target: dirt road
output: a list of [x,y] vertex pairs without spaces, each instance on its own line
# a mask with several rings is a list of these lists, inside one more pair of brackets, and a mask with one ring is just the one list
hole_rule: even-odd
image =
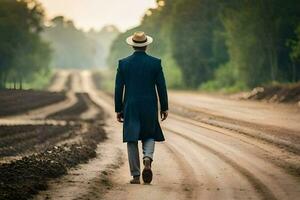
[[[132,200],[203,199],[295,199],[299,199],[300,193],[300,158],[298,150],[300,145],[299,120],[299,111],[294,107],[233,100],[191,93],[175,92],[170,92],[171,112],[169,118],[162,124],[167,142],[157,143],[153,165],[154,179],[151,185],[133,185],[127,184],[130,178],[127,160],[126,147],[121,140],[121,124],[117,123],[115,119],[112,98],[104,93],[97,90],[88,71],[78,72],[72,80],[77,91],[86,92],[95,105],[101,106],[107,114],[106,129],[109,138],[105,142],[98,145],[97,152],[97,157],[86,164],[81,165],[62,178],[51,181],[49,189],[38,194],[35,199],[101,199]],[[93,113],[93,107],[89,107],[87,113]],[[59,81],[67,85],[67,81]],[[57,84],[61,89],[63,84]]]
[[[165,131],[166,143],[158,144],[155,154],[154,172],[155,178],[151,186],[144,185],[138,186],[127,184],[129,178],[127,165],[122,166],[114,176],[113,183],[117,186],[107,194],[104,199],[298,199],[300,194],[299,179],[284,170],[285,166],[292,163],[299,169],[300,154],[295,154],[277,147],[271,143],[267,143],[256,137],[251,137],[204,123],[172,113],[167,121],[162,123]],[[270,122],[266,121],[265,126],[271,125],[282,127],[282,124],[290,124],[299,138],[299,114],[295,111],[290,113],[278,106],[280,110],[267,110],[271,105],[262,105],[257,103],[247,102],[238,103],[234,101],[207,97],[202,100],[201,96],[170,93],[171,102],[176,102],[178,106],[190,106],[194,108],[200,106],[211,110],[222,116],[229,117],[233,116],[232,122],[234,123],[234,116],[238,120],[261,122],[261,120],[271,118]],[[261,119],[257,120],[255,116],[259,114]],[[284,157],[289,157],[288,162]],[[207,102],[202,105],[202,101]],[[243,117],[239,113],[244,113]],[[281,119],[286,120],[281,123]],[[299,142],[294,144],[299,146]]]
[[243,101],[226,98],[222,98],[215,96],[216,97],[203,94],[188,92],[178,92],[174,91],[169,94],[170,101],[175,105],[181,105],[187,108],[205,113],[209,113],[210,115],[226,117],[235,120],[258,124],[258,125],[269,126],[288,129],[295,132],[300,133],[300,110],[297,106],[293,106],[281,104],[275,104],[258,102],[250,101]]
[[[56,182],[47,193],[47,198],[54,199],[58,197],[62,199],[96,199],[100,197],[104,199],[173,199],[298,199],[300,195],[299,178],[296,174],[300,171],[289,171],[287,166],[293,166],[299,169],[299,154],[280,147],[258,137],[252,136],[217,126],[195,119],[186,117],[185,113],[172,112],[167,121],[162,123],[166,137],[166,142],[157,144],[153,166],[154,178],[152,185],[128,185],[129,173],[126,155],[126,147],[121,141],[121,125],[114,120],[112,98],[95,89],[89,72],[81,72],[82,90],[88,93],[93,101],[104,108],[110,115],[107,120],[107,128],[109,139],[98,147],[102,155],[88,164],[82,165],[80,169],[73,171],[58,184]],[[299,139],[298,130],[299,112],[294,110],[290,112],[290,107],[279,106],[277,111],[275,106],[249,102],[238,102],[227,99],[223,101],[217,98],[209,97],[202,97],[192,93],[189,97],[185,94],[170,93],[171,104],[191,109],[210,109],[212,118],[216,115],[232,119],[233,124],[237,121],[247,122],[252,125],[257,123],[261,126],[274,126],[284,129],[292,129],[295,138]],[[102,189],[101,184],[105,183],[108,190]],[[295,147],[300,143],[293,143]],[[275,139],[276,135],[271,133]]]
[[[66,83],[60,88],[56,87],[58,91],[66,89],[67,97],[64,92],[18,91],[3,91],[3,95],[1,101],[1,105],[7,104],[7,111],[8,115],[1,115],[0,126],[0,199],[10,200],[21,199],[29,199],[40,190],[46,190],[48,181],[61,176],[81,163],[87,163],[88,160],[97,156],[97,145],[106,139],[106,134],[103,128],[104,113],[102,108],[93,103],[87,94],[82,92],[80,75],[75,71],[64,77]],[[16,104],[18,107],[18,99],[24,97],[22,110],[14,109]],[[62,82],[57,77],[53,84],[57,85],[55,81]],[[34,103],[37,106],[32,106],[32,100]],[[27,98],[32,96],[38,98]],[[17,111],[9,113],[10,110]],[[12,99],[12,101],[7,101],[7,99]],[[92,166],[90,162],[88,166]]]

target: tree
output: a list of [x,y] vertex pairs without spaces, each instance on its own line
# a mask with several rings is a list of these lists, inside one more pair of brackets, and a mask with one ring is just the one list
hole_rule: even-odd
[[292,81],[294,81],[295,82],[300,80],[300,25],[298,25],[298,27],[295,32],[297,36],[296,35],[296,39],[290,40],[288,43],[292,50],[290,53],[290,57],[292,62]]
[[102,67],[106,67],[107,65],[107,59],[110,49],[111,45],[114,40],[120,33],[118,29],[115,26],[111,25],[106,25],[108,26],[104,26],[100,31],[90,30],[87,34],[88,37],[95,42],[96,48],[95,46],[96,51],[94,59],[94,65],[97,66]]
[[[188,0],[184,1],[178,1],[173,11],[172,31],[170,32],[173,55],[182,70],[183,76],[186,86],[196,88],[202,83],[212,78],[213,72],[216,67],[227,60],[226,47],[222,37],[223,28],[219,16],[220,6],[216,0],[200,0],[196,1],[192,0]],[[218,53],[218,56],[214,55]]]
[[33,73],[37,73],[42,70],[48,68],[50,57],[50,50],[48,44],[41,40],[40,35],[43,25],[43,18],[44,14],[41,5],[34,0],[24,0],[20,1],[14,0],[1,0],[0,3],[0,67],[1,82],[0,86],[4,89],[7,79],[11,79],[14,83],[15,86],[18,80],[20,84],[20,88],[22,88],[22,83],[24,79],[29,79]]
[[73,22],[69,20],[62,16],[57,16],[51,20],[51,25],[44,30],[43,38],[51,43],[51,47],[53,50],[53,55],[52,66],[58,68],[83,68],[102,67],[106,65],[106,59],[110,46],[112,42],[119,33],[119,31],[113,26],[109,26],[103,27],[103,29],[99,31],[91,30],[88,33],[75,27]]
[[109,64],[115,67],[118,59],[126,55],[128,50],[124,39],[137,30],[143,30],[155,36],[155,43],[149,51],[167,61],[168,74],[178,69],[185,87],[190,88],[197,88],[207,81],[210,88],[221,89],[225,87],[239,88],[243,89],[273,82],[289,82],[299,80],[299,31],[295,31],[299,25],[300,17],[300,5],[298,0],[225,0],[158,0],[158,7],[147,11],[140,25],[119,36],[113,44],[109,58]]
[[223,22],[228,36],[227,41],[230,57],[230,65],[238,71],[238,76],[247,86],[251,87],[271,81],[286,81],[290,80],[291,62],[289,58],[289,52],[290,50],[286,43],[289,39],[294,37],[295,24],[299,21],[299,15],[300,11],[299,6],[294,0],[283,1],[277,0],[260,0],[250,1],[244,0],[242,1],[232,0],[227,2],[223,16],[224,18]]
[[157,8],[151,9],[148,10],[142,19],[141,25],[129,30],[124,33],[120,34],[112,44],[108,58],[108,62],[109,66],[115,69],[118,63],[119,59],[123,58],[129,54],[130,50],[128,46],[125,41],[127,37],[131,35],[137,31],[144,31],[148,34],[154,37],[154,42],[148,47],[148,51],[153,55],[162,59],[163,68],[164,70],[168,86],[173,88],[177,87],[182,87],[182,82],[181,71],[176,61],[173,57],[172,53],[170,37],[170,30],[171,22],[173,17],[172,12],[174,4],[174,0],[157,0]]

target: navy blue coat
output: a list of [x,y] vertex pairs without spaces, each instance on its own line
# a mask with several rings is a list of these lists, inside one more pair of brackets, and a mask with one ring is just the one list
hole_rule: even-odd
[[[136,51],[129,57],[119,60],[119,64],[116,75],[115,86],[115,112],[123,112],[124,117],[123,130],[123,142],[128,142],[141,140],[145,140],[151,138],[157,141],[165,141],[159,122],[157,93],[158,93],[160,104],[160,110],[164,111],[168,110],[168,100],[165,80],[161,65],[161,60],[148,55],[142,51]],[[125,93],[123,97],[123,92]]]

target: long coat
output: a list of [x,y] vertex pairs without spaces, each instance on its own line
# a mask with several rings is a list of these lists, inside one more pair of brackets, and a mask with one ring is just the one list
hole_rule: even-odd
[[[164,111],[168,110],[168,100],[165,80],[161,64],[161,60],[151,56],[142,51],[135,51],[132,55],[126,58],[119,60],[119,64],[116,75],[115,88],[115,112],[123,112],[124,117],[123,130],[123,142],[131,142],[140,140],[144,140],[152,138],[156,141],[165,141],[159,122],[158,115],[158,106],[157,93],[158,93],[160,104],[160,110]],[[124,89],[126,94],[123,95]]]

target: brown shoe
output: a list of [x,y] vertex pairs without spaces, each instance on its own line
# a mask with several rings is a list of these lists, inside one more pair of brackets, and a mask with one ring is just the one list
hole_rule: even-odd
[[140,184],[140,176],[134,176],[133,179],[130,180],[130,184]]
[[153,174],[151,168],[151,162],[152,162],[150,158],[146,157],[145,157],[143,161],[144,165],[144,170],[143,168],[142,176],[144,183],[149,184],[151,183],[153,176]]

